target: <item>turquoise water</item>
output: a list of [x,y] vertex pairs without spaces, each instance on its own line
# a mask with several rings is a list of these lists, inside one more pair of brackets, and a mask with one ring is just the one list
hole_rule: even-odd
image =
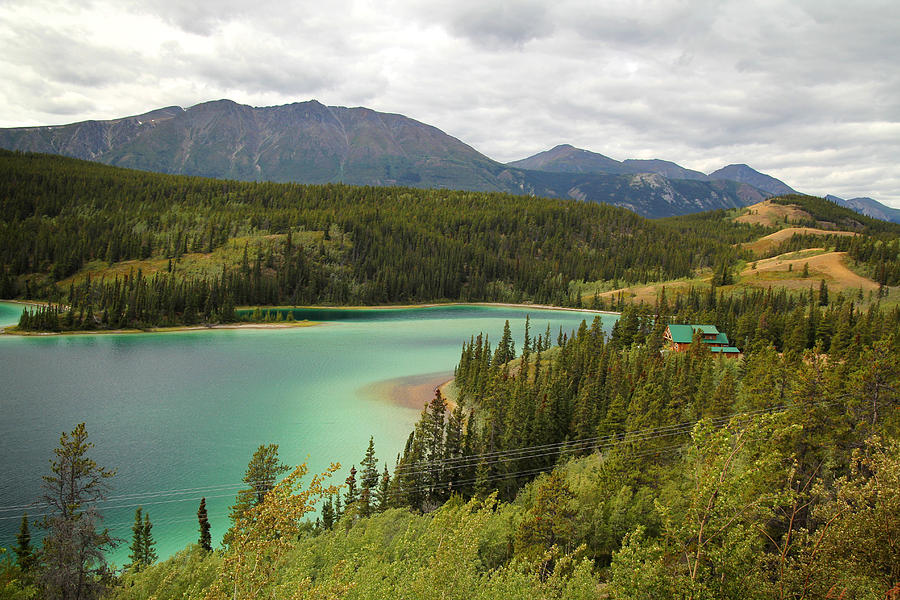
[[18,304],[0,302],[0,327],[17,324],[23,310],[23,306]]
[[[61,434],[83,420],[96,447],[92,455],[98,463],[117,470],[111,498],[99,508],[117,536],[128,540],[135,507],[140,504],[150,515],[159,554],[163,558],[197,539],[196,512],[200,496],[206,496],[215,543],[227,528],[227,514],[250,456],[259,444],[279,443],[281,460],[294,465],[306,460],[315,472],[338,460],[346,467],[337,479],[342,482],[350,465],[361,460],[370,435],[374,436],[377,456],[391,467],[420,411],[374,397],[363,390],[380,381],[425,374],[452,374],[463,341],[483,330],[496,343],[508,318],[520,347],[526,314],[531,314],[532,332],[543,332],[550,323],[554,340],[560,327],[569,332],[594,314],[498,307],[451,306],[434,308],[353,311],[343,310],[330,316],[318,312],[316,319],[335,319],[315,327],[254,330],[208,330],[177,333],[28,337],[0,336],[0,516],[0,546],[12,546],[24,506],[40,497],[40,482]],[[22,308],[0,302],[0,325],[16,322]],[[127,541],[111,557],[119,566],[127,560]],[[610,328],[615,317],[604,316]]]

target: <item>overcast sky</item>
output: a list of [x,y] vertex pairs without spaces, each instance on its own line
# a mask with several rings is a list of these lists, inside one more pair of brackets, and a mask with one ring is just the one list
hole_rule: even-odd
[[361,106],[404,115],[435,126],[500,162],[520,159],[564,142],[616,158],[662,158],[706,173],[730,163],[746,163],[807,193],[869,197],[900,208],[900,1],[739,1],[571,0],[521,1],[465,0],[288,2],[269,0],[0,0],[0,127],[57,124],[130,115],[169,105],[189,106],[222,97],[258,107],[314,99],[329,105]]

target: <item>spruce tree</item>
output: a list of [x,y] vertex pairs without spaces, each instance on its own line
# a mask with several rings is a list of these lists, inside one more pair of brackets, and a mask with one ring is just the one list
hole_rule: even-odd
[[142,562],[145,567],[153,564],[159,558],[155,550],[155,542],[152,535],[152,525],[149,518],[149,514],[145,512],[142,530],[142,537],[141,556]]
[[379,512],[383,512],[388,508],[390,500],[391,478],[387,467],[385,464],[384,469],[379,481],[375,496],[375,509]]
[[144,546],[143,539],[144,529],[142,517],[142,508],[138,507],[135,512],[134,523],[132,527],[133,536],[131,544],[129,548],[129,557],[130,563],[125,567],[136,571],[140,571],[143,565],[143,552]]
[[43,477],[44,501],[49,507],[48,514],[39,525],[48,532],[44,537],[40,575],[40,582],[45,598],[99,598],[113,583],[113,574],[105,562],[105,551],[116,543],[106,529],[100,529],[101,517],[94,506],[105,499],[109,488],[108,479],[114,476],[114,472],[101,467],[86,454],[94,445],[87,441],[88,435],[83,422],[70,433],[63,433],[60,439],[60,446],[54,450],[55,457],[51,462],[51,475]]
[[27,513],[23,514],[19,532],[16,537],[17,543],[14,549],[17,559],[18,564],[24,574],[28,575],[36,565],[37,557],[31,543],[31,536],[28,523]]
[[333,527],[335,520],[335,511],[332,497],[330,494],[323,503],[322,514],[322,524],[325,529],[329,530]]
[[444,451],[444,434],[446,407],[445,401],[439,389],[424,411],[421,418],[425,456],[428,471],[425,482],[428,489],[428,500],[435,502],[440,502],[444,495],[443,467]]
[[197,513],[199,525],[199,538],[198,542],[201,548],[207,551],[212,551],[211,541],[210,524],[208,519],[208,515],[206,507],[205,496],[201,500]]
[[379,475],[376,465],[379,460],[375,457],[374,444],[374,440],[371,436],[364,458],[360,463],[361,469],[362,470],[360,483],[362,488],[372,490],[378,485]]
[[354,465],[352,466],[349,475],[345,481],[347,488],[344,498],[344,504],[345,510],[348,508],[359,499],[359,493],[357,489],[356,476],[357,471]]
[[[278,456],[278,444],[259,445],[252,456],[242,480],[248,487],[239,491],[235,503],[231,508],[230,519],[235,524],[247,510],[262,503],[266,495],[275,485],[277,478],[288,471],[289,467],[281,462]],[[230,528],[226,533],[223,541],[226,545],[230,545],[233,532]]]

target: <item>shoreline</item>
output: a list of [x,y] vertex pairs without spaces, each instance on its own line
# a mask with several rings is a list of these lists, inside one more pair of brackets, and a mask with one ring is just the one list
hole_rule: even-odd
[[[163,327],[140,329],[93,330],[50,332],[29,332],[7,331],[12,325],[0,327],[0,335],[30,337],[62,336],[69,335],[93,335],[184,332],[223,329],[284,329],[322,325],[322,322],[312,321],[297,321],[295,322],[275,322],[271,323],[245,322],[211,325],[200,325]],[[237,310],[288,310],[292,309],[303,310],[393,310],[463,306],[471,306],[533,309],[588,313],[602,315],[619,315],[619,312],[536,304],[498,303],[480,302],[453,302],[451,303],[430,303],[407,305],[345,306],[268,306],[236,307]],[[25,306],[46,306],[47,302],[20,300],[4,300],[0,302],[18,304]]]
[[39,332],[27,332],[9,331],[0,326],[0,335],[26,337],[70,336],[87,335],[107,335],[140,334],[172,333],[217,330],[250,330],[302,328],[322,325],[323,323],[307,321],[301,321],[292,323],[235,323],[225,324],[164,327],[145,329],[86,330],[81,331]]
[[[600,314],[619,315],[619,312],[590,309],[586,308],[564,307],[540,304],[514,303],[470,302],[449,302],[447,303],[431,303],[396,305],[354,305],[350,306],[342,305],[299,305],[259,306],[260,310],[286,310],[290,309],[305,310],[337,309],[342,310],[381,310],[404,309],[431,308],[459,306],[472,306],[518,308],[532,308],[542,310],[547,310],[577,312]],[[235,310],[255,310],[257,306],[238,306]]]

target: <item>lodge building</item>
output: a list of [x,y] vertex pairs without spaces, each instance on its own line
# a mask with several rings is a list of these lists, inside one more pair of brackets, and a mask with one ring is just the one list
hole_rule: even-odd
[[669,324],[666,329],[664,336],[665,345],[664,350],[675,352],[682,352],[689,349],[693,340],[695,332],[700,334],[700,341],[708,347],[711,352],[730,357],[737,357],[741,355],[740,350],[730,344],[727,335],[723,332],[718,331],[717,327],[713,325],[683,325]]

